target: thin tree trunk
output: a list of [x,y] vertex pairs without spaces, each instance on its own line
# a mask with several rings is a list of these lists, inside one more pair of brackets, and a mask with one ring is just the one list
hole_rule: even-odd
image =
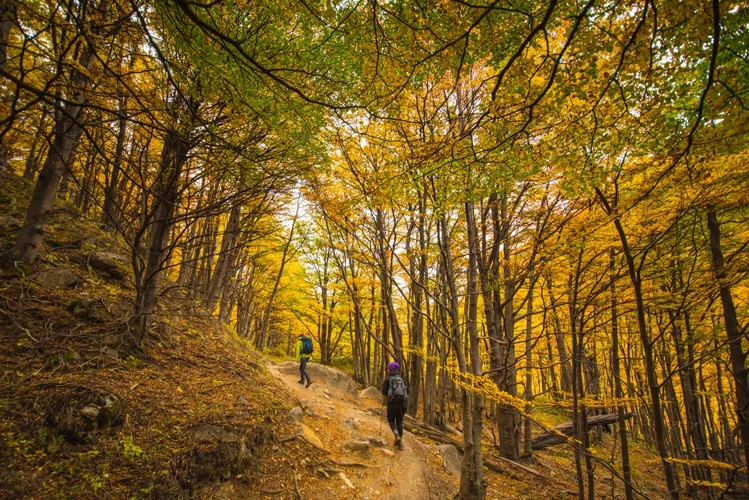
[[749,382],[746,361],[747,355],[742,346],[743,333],[739,325],[730,287],[727,281],[728,278],[720,240],[720,227],[715,210],[710,210],[707,214],[707,223],[709,231],[709,241],[712,258],[713,269],[719,290],[723,312],[724,326],[728,342],[732,374],[734,379],[736,392],[736,408],[738,433],[741,439],[741,445],[743,452],[745,465],[749,466]]
[[532,407],[533,393],[532,385],[533,381],[532,372],[532,355],[533,341],[532,337],[533,301],[533,293],[535,280],[534,271],[534,265],[532,261],[529,266],[529,278],[526,316],[525,361],[525,389],[524,394],[526,403],[525,408],[526,416],[524,420],[524,455],[531,455],[532,423],[530,416]]
[[[7,58],[7,50],[10,32],[16,17],[16,7],[13,1],[5,1],[0,6],[0,71],[4,71]],[[0,137],[0,168],[11,169],[8,157],[8,152],[2,143],[2,137]]]
[[[169,256],[168,241],[173,221],[173,217],[180,191],[179,180],[189,152],[192,146],[190,141],[173,130],[169,130],[165,138],[161,158],[160,175],[157,181],[153,211],[150,220],[148,252],[144,271],[136,287],[136,315],[140,340],[142,341],[148,331],[155,308],[159,290],[161,275]],[[194,114],[187,119],[192,123]],[[184,128],[189,131],[191,126]]]
[[288,256],[294,234],[295,228],[299,213],[300,205],[298,201],[295,214],[292,220],[289,236],[284,245],[280,267],[275,280],[274,285],[263,313],[261,326],[256,345],[257,349],[262,351],[265,346],[273,303],[277,294],[283,274],[285,266],[288,261]]
[[119,102],[119,127],[117,140],[111,174],[107,180],[103,207],[102,222],[105,230],[110,229],[116,225],[118,217],[116,203],[120,181],[119,180],[126,136],[128,119],[127,112],[127,95],[121,95]]
[[44,152],[46,148],[43,143],[38,152],[37,150],[40,142],[45,140],[49,141],[51,137],[47,130],[47,118],[50,113],[50,108],[45,104],[42,108],[42,112],[38,128],[33,140],[26,160],[23,178],[27,180],[32,180],[38,168],[39,158]]
[[561,390],[567,393],[571,392],[571,386],[572,380],[571,373],[570,362],[565,343],[560,319],[558,311],[558,304],[553,291],[553,283],[550,276],[547,276],[547,289],[549,293],[550,304],[552,309],[552,316],[555,328],[554,336],[556,340],[556,344],[560,359],[561,385]]
[[236,200],[232,205],[231,212],[223,233],[220,250],[214,272],[209,280],[206,295],[204,301],[207,311],[212,314],[218,304],[221,295],[222,285],[224,284],[225,276],[233,272],[230,268],[232,263],[234,252],[238,237],[241,208],[241,204]]
[[[477,390],[471,393],[471,410],[470,427],[465,426],[468,420],[464,420],[464,459],[461,471],[461,498],[482,500],[485,496],[486,485],[483,472],[483,462],[481,444],[483,424],[483,398]],[[467,293],[468,313],[466,317],[472,376],[479,378],[483,372],[480,354],[477,321],[478,286],[477,279],[478,241],[474,216],[474,207],[473,202],[465,202],[465,211],[468,230],[469,262],[467,276]],[[469,442],[465,438],[467,434],[472,434]]]
[[616,286],[615,251],[612,247],[610,251],[610,274],[611,310],[611,332],[612,336],[611,357],[611,363],[613,374],[615,397],[617,401],[616,409],[619,418],[618,425],[619,436],[621,444],[622,475],[624,480],[625,496],[627,500],[633,500],[633,494],[631,470],[629,459],[629,446],[625,420],[624,416],[626,412],[624,406],[621,402],[624,396],[622,387],[620,366],[619,347],[618,310],[618,300]]
[[[514,311],[513,300],[515,293],[515,285],[510,265],[511,253],[511,244],[509,240],[509,223],[507,211],[507,199],[506,195],[501,198],[500,215],[502,227],[504,296],[504,306],[502,310],[503,324],[504,322],[501,356],[502,377],[500,388],[512,396],[517,398],[517,373],[514,340]],[[500,404],[497,408],[497,419],[500,437],[500,455],[511,460],[519,459],[520,431],[520,417],[517,409],[508,405]]]
[[[647,327],[641,277],[629,245],[627,237],[620,219],[616,217],[612,220],[619,235],[635,297],[637,321],[643,350],[646,372],[647,382],[652,404],[652,413],[656,444],[664,471],[667,487],[670,495],[674,500],[678,500],[679,495],[676,478],[666,444],[666,431],[664,423],[660,393],[660,385],[658,381],[654,361],[653,346]],[[600,190],[596,187],[596,192],[608,215],[613,215],[613,209]]]

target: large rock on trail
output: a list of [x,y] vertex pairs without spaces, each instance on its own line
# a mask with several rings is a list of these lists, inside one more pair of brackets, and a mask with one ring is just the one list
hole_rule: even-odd
[[462,458],[455,446],[448,444],[438,445],[437,448],[440,452],[442,456],[442,465],[453,475],[459,478],[461,475]]
[[[307,363],[307,369],[313,382],[322,380],[329,385],[355,396],[358,396],[358,388],[350,376],[342,371],[316,363]],[[275,366],[278,372],[285,374],[299,376],[299,363],[294,361],[286,361]]]
[[365,440],[348,440],[341,444],[342,448],[348,451],[368,451],[370,446],[369,442]]
[[358,395],[359,399],[372,399],[378,401],[382,401],[382,395],[380,390],[373,386],[370,386],[363,390]]
[[45,288],[52,289],[61,289],[68,288],[74,285],[79,279],[74,273],[66,269],[57,269],[53,270],[43,271],[37,274],[34,279],[38,284]]

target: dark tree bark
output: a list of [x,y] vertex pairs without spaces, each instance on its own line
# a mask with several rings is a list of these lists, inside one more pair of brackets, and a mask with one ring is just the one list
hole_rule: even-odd
[[[4,71],[7,58],[7,51],[10,31],[15,21],[16,15],[16,7],[12,0],[7,2],[7,0],[0,5],[0,71]],[[0,138],[0,168],[11,169],[8,159],[8,152],[2,142],[2,138]]]
[[[11,258],[22,261],[30,265],[35,262],[46,231],[48,213],[52,208],[57,197],[63,175],[77,146],[82,130],[80,122],[86,101],[85,92],[87,85],[87,78],[77,70],[73,70],[72,80],[77,86],[72,98],[55,115],[54,138],[36,183],[24,222],[11,252]],[[89,68],[94,54],[85,49],[79,61],[82,67]]]
[[[611,364],[614,383],[615,397],[619,402],[624,398],[621,379],[619,346],[618,309],[618,300],[616,287],[615,254],[615,250],[611,248],[610,255],[610,272],[611,276],[610,281],[611,305],[611,333],[612,337],[611,356]],[[620,402],[616,405],[618,420],[618,429],[621,445],[622,472],[625,489],[625,496],[627,500],[633,500],[633,494],[631,470],[629,459],[629,446],[625,415],[625,409],[623,404]]]
[[[515,325],[514,306],[515,284],[510,263],[512,255],[510,236],[510,223],[507,208],[507,195],[501,197],[500,206],[500,213],[503,253],[504,302],[501,311],[503,323],[503,334],[499,351],[501,371],[499,388],[512,396],[517,398],[517,369],[516,365],[514,323]],[[497,408],[496,415],[500,437],[500,456],[512,460],[517,460],[520,455],[520,432],[521,424],[518,410],[508,405],[499,404]]]
[[15,20],[16,12],[16,5],[11,1],[0,4],[0,71],[4,70],[7,59],[7,50],[10,30]]
[[[87,73],[92,69],[95,56],[92,45],[87,45],[81,49],[77,63],[78,67],[83,68],[83,72],[75,68],[71,70],[70,80],[72,85],[68,99],[60,107],[55,114],[54,138],[36,183],[23,225],[10,253],[11,259],[20,260],[30,265],[35,262],[46,231],[48,214],[55,202],[62,178],[71,161],[81,135],[83,112],[87,102],[87,94],[89,83]],[[98,14],[105,18],[109,10],[109,0],[103,0],[98,7]],[[102,29],[97,27],[93,31],[98,34]]]
[[[667,447],[666,438],[660,391],[660,384],[657,377],[652,343],[647,327],[640,269],[636,264],[627,237],[620,219],[616,217],[612,220],[619,235],[635,297],[637,323],[643,350],[648,389],[651,396],[653,425],[656,444],[664,471],[667,487],[670,495],[674,500],[678,500],[679,495],[676,477]],[[607,214],[614,215],[614,209],[600,190],[596,187],[596,192]]]
[[181,191],[179,181],[188,158],[189,151],[194,146],[188,137],[191,132],[197,106],[192,107],[191,102],[188,106],[190,116],[185,120],[189,123],[180,128],[187,132],[182,134],[172,130],[167,131],[161,157],[159,177],[156,183],[154,195],[154,205],[148,223],[149,239],[145,267],[140,274],[136,272],[136,298],[135,317],[137,321],[137,329],[140,342],[147,335],[158,297],[161,275],[169,257],[168,238],[172,227],[175,208]]
[[[470,394],[471,412],[470,421],[464,420],[464,456],[461,472],[461,498],[483,500],[486,495],[486,483],[483,471],[483,461],[481,445],[483,424],[483,398],[477,390]],[[465,210],[468,233],[469,260],[467,274],[467,331],[471,364],[471,372],[474,377],[480,377],[482,373],[482,363],[480,355],[477,321],[478,286],[477,279],[478,240],[474,215],[474,202],[465,202]],[[465,438],[470,433],[470,440]],[[461,348],[456,344],[456,350]],[[469,421],[471,426],[466,425]]]
[[102,218],[102,223],[105,230],[111,229],[116,225],[118,217],[117,208],[117,200],[120,181],[120,174],[123,156],[128,122],[127,109],[127,96],[123,95],[119,101],[119,127],[115,152],[110,175],[109,174],[105,188]]
[[560,358],[560,363],[561,379],[560,377],[561,390],[566,393],[570,393],[572,389],[572,380],[570,362],[569,357],[564,339],[561,321],[558,312],[558,303],[554,295],[553,288],[553,283],[550,276],[547,276],[547,289],[549,293],[549,298],[552,311],[552,316],[554,327],[554,336],[558,353]]
[[[413,285],[412,292],[413,311],[412,320],[412,336],[411,343],[417,350],[421,351],[424,346],[423,334],[424,329],[423,292],[428,272],[427,245],[426,212],[426,194],[424,191],[419,197],[417,222],[416,227],[418,234],[418,255],[413,260],[418,263],[416,281]],[[421,352],[412,356],[409,371],[411,380],[409,386],[410,395],[408,412],[415,417],[418,409],[420,386],[423,375],[423,361]]]
[[204,303],[209,313],[213,313],[220,300],[222,287],[227,276],[233,273],[232,264],[239,234],[239,228],[241,209],[241,204],[236,200],[232,205],[231,212],[222,237],[220,250],[214,272],[209,281]]
[[23,178],[30,181],[33,180],[35,174],[39,167],[39,162],[41,157],[46,151],[48,147],[48,143],[52,140],[52,133],[55,131],[48,131],[47,119],[50,114],[50,108],[45,105],[42,108],[42,113],[40,119],[38,128],[31,145],[25,164]]
[[742,344],[743,333],[739,324],[730,286],[727,280],[728,278],[720,238],[720,226],[715,210],[709,210],[707,214],[707,222],[709,233],[709,242],[712,258],[713,271],[718,285],[723,312],[724,326],[728,342],[732,374],[735,383],[736,397],[736,408],[738,433],[741,439],[741,445],[744,455],[745,464],[749,466],[749,381],[746,360],[747,354],[744,350]]
[[[384,211],[381,209],[377,209],[375,222],[377,231],[377,256],[379,271],[380,287],[381,299],[383,303],[383,339],[390,335],[392,342],[393,349],[396,360],[407,370],[403,354],[402,337],[402,333],[395,310],[392,295],[392,289],[391,254],[388,243],[389,239],[386,233]],[[407,373],[403,374],[408,377]]]
[[279,288],[285,266],[290,258],[289,254],[299,213],[299,203],[297,207],[291,226],[288,238],[284,244],[281,263],[274,282],[274,286],[269,297],[261,319],[260,331],[258,333],[256,340],[256,348],[261,351],[265,348],[267,340],[267,335],[273,304]]

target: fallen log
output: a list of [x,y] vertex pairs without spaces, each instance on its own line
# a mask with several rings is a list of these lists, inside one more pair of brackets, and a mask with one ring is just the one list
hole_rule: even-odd
[[[560,444],[567,442],[567,437],[574,435],[574,426],[573,421],[569,421],[556,426],[552,431],[541,433],[533,438],[531,448],[537,450]],[[617,413],[588,416],[587,421],[588,430],[597,426],[607,426],[619,421],[619,417]],[[624,420],[632,418],[637,414],[633,412],[629,412],[623,416]]]

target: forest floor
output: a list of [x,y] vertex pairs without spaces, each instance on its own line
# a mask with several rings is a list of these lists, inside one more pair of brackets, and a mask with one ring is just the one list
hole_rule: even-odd
[[[94,265],[97,255],[127,255],[127,247],[64,203],[54,213],[36,268],[13,265],[0,269],[0,498],[299,498],[310,499],[403,498],[408,500],[452,498],[458,488],[458,478],[444,467],[442,453],[430,439],[406,433],[404,451],[394,450],[388,424],[375,410],[383,407],[377,399],[358,398],[359,389],[347,374],[317,365],[311,388],[298,385],[295,362],[273,363],[255,352],[250,344],[175,291],[163,297],[152,334],[140,348],[133,347],[130,332],[123,328],[134,294],[127,265]],[[488,499],[563,499],[576,497],[574,462],[569,446],[561,446],[535,453],[519,465],[505,463],[500,472],[486,470]],[[0,255],[11,246],[30,193],[29,184],[0,172]],[[638,487],[645,498],[661,498],[662,490],[655,453],[635,443],[631,451]],[[599,498],[622,498],[621,485],[604,467],[596,467]],[[594,452],[608,461],[616,455],[612,436],[605,436]],[[383,442],[359,452],[344,450],[344,441],[370,439]],[[305,439],[297,437],[299,425],[289,420],[290,411],[297,406],[304,408]],[[536,416],[550,426],[567,418],[564,412],[539,412]],[[483,450],[488,458],[497,455],[488,428]],[[315,376],[323,368],[326,376]]]

